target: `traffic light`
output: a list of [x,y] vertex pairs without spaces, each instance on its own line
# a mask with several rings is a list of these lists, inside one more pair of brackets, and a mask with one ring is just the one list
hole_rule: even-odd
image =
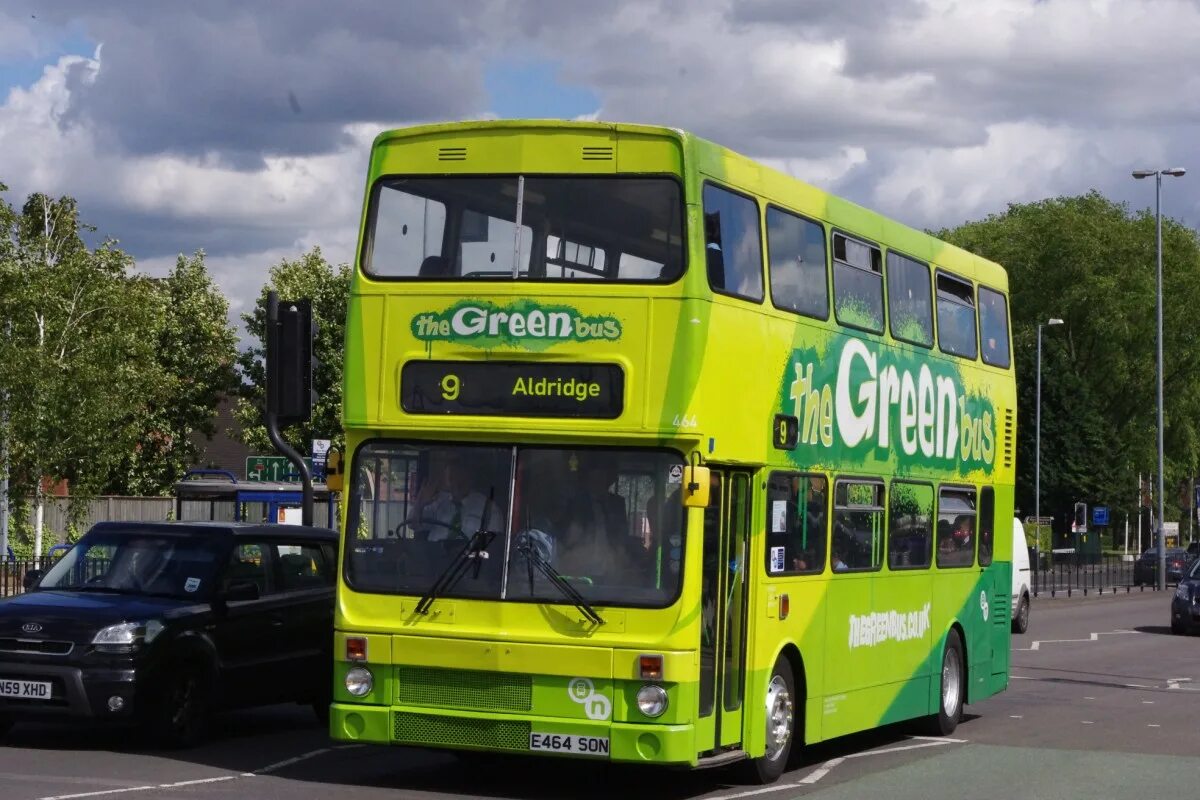
[[314,386],[314,379],[319,363],[312,352],[317,328],[312,316],[311,303],[307,298],[293,301],[278,301],[274,322],[268,314],[267,345],[267,410],[275,415],[281,426],[308,421],[317,398]]
[[1085,503],[1077,502],[1074,508],[1074,519],[1073,530],[1081,532],[1086,530],[1087,524],[1087,507]]

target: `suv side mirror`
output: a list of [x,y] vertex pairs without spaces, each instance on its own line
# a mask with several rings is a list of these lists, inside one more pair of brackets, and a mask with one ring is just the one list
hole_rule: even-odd
[[44,574],[44,570],[38,568],[27,570],[24,576],[23,581],[23,587],[25,591],[32,591]]
[[259,599],[260,595],[258,587],[256,583],[249,581],[238,581],[230,584],[224,593],[223,599],[228,602],[250,601]]

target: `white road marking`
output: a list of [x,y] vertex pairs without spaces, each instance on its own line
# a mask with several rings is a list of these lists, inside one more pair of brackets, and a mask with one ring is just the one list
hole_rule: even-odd
[[1147,727],[1154,728],[1160,728],[1162,724],[1154,724],[1152,723],[1147,725]]
[[1097,698],[1090,696],[1085,696],[1084,699],[1087,700],[1094,700]]
[[1100,636],[1105,635],[1113,635],[1132,634],[1138,631],[1119,629],[1118,630],[1099,632],[1091,632],[1088,639],[1034,640],[1028,648],[1012,648],[1013,652],[1020,651],[1039,651],[1042,644],[1089,642],[1098,641]]
[[1081,721],[1081,724],[1087,725],[1091,725],[1095,723],[1092,721],[1083,720],[1085,721]]
[[343,750],[362,746],[360,745],[347,745],[336,747],[313,750],[293,758],[287,759],[250,772],[168,783],[151,784],[87,792],[40,797],[36,800],[75,800],[82,798],[103,797],[159,789],[170,789],[203,784],[215,783],[262,776],[336,750]]
[[945,737],[909,736],[908,740],[918,740],[916,744],[898,746],[849,754],[845,756],[831,759],[823,763],[803,778],[797,781],[729,794],[718,795],[714,800],[734,800],[738,798],[756,796],[815,784],[825,777],[832,769],[848,759],[861,758],[898,752],[969,742],[969,740]]
[[1023,719],[1023,715],[1010,715],[1010,718],[1015,719]]
[[845,759],[839,757],[827,761],[822,766],[803,778],[797,783],[804,784],[814,784],[825,776],[828,772],[839,764]]

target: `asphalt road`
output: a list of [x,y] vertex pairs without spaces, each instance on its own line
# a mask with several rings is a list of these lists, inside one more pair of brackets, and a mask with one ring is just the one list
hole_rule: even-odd
[[809,748],[804,765],[771,787],[749,786],[723,771],[688,772],[621,767],[547,759],[465,757],[397,748],[341,747],[328,741],[305,708],[277,707],[220,717],[210,744],[183,753],[154,750],[125,733],[26,726],[15,729],[0,748],[0,795],[7,800],[63,798],[190,798],[197,800],[256,797],[301,800],[336,795],[340,800],[468,797],[477,798],[660,798],[664,800],[749,797],[780,798],[1005,798],[1110,798],[1192,796],[1200,767],[1200,637],[1175,637],[1167,630],[1169,592],[1047,599],[1035,603],[1029,634],[1013,638],[1013,680],[1007,693],[967,708],[967,717],[950,740],[920,739],[902,725]]

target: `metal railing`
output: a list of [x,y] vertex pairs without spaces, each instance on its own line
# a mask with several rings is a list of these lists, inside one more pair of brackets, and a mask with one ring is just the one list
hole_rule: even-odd
[[23,593],[24,589],[23,581],[27,572],[32,569],[48,569],[58,558],[46,556],[39,558],[28,558],[20,559],[0,558],[0,598],[7,597]]
[[[1129,593],[1135,591],[1157,590],[1157,574],[1154,568],[1140,571],[1135,570],[1135,559],[1118,554],[1055,554],[1052,561],[1044,552],[1039,562],[1031,571],[1031,591],[1035,597],[1083,594]],[[1173,586],[1173,578],[1169,573],[1168,584]]]

